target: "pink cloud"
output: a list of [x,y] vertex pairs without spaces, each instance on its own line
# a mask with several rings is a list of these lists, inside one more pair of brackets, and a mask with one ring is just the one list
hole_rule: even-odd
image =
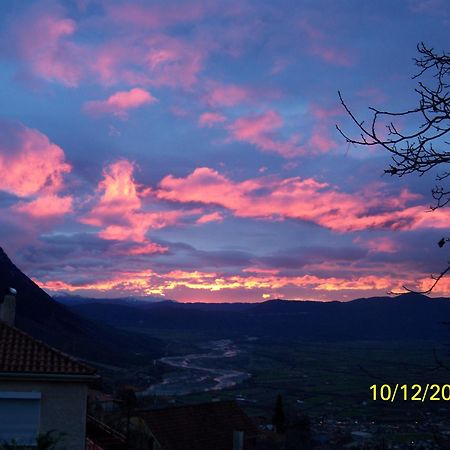
[[[9,40],[13,43],[14,55],[26,70],[37,77],[71,87],[78,86],[81,81],[87,80],[109,86],[120,83],[129,85],[181,87],[188,90],[197,82],[199,73],[203,68],[205,59],[213,46],[212,42],[199,38],[177,38],[161,32],[148,31],[144,34],[134,28],[119,38],[110,38],[96,44],[78,38],[77,31],[83,25],[68,17],[63,8],[55,7],[51,9],[39,4],[30,8],[13,22],[9,30]],[[168,16],[179,13],[182,20],[181,8],[164,7],[160,9]],[[118,25],[110,22],[115,18],[114,14],[107,15],[99,19],[101,24]],[[132,12],[133,6],[127,5],[124,9]]]
[[[123,81],[132,84],[148,84],[148,80],[139,64],[140,59],[142,65],[143,52],[142,47],[131,40],[128,42],[113,40],[102,44],[96,51],[95,58],[92,59],[91,68],[93,72],[98,78],[100,83],[107,86],[113,85]],[[133,70],[127,69],[129,64],[136,64]]]
[[260,274],[271,275],[276,275],[279,273],[279,269],[272,269],[256,267],[248,267],[242,270],[243,273],[247,273]]
[[159,184],[158,197],[166,200],[185,203],[194,202],[220,206],[233,212],[235,216],[271,220],[285,219],[290,218],[314,223],[337,232],[349,232],[367,229],[380,229],[408,230],[422,228],[445,228],[450,216],[450,211],[442,209],[432,214],[427,213],[426,207],[418,205],[407,206],[418,197],[404,190],[396,199],[388,200],[386,194],[381,190],[354,195],[342,192],[330,185],[310,178],[304,179],[297,177],[282,179],[271,177],[264,177],[235,182],[214,170],[204,167],[196,170],[184,178],[176,178],[170,175],[165,177]]
[[[312,103],[310,107],[310,115],[316,120],[311,129],[311,135],[300,144],[300,135],[292,134],[288,140],[282,140],[279,135],[279,130],[285,125],[282,116],[272,109],[261,114],[241,117],[226,126],[230,136],[234,140],[251,143],[262,151],[277,153],[286,158],[291,158],[305,154],[314,154],[328,152],[337,147],[338,143],[331,135],[330,130],[334,130],[334,119],[343,113],[338,107],[327,109]],[[199,125],[211,127],[226,122],[227,118],[221,114],[213,112],[206,112],[199,117]]]
[[234,183],[226,177],[214,170],[206,167],[196,169],[185,178],[176,178],[171,175],[166,176],[160,183],[157,193],[158,198],[179,202],[198,202],[208,204],[213,204],[222,205],[229,209],[233,209],[233,205],[239,206],[245,202],[244,195],[249,191],[256,189],[258,185],[254,182],[247,182],[247,188],[240,183]]
[[[105,292],[112,291],[151,295],[165,295],[184,301],[203,300],[207,301],[228,300],[229,298],[255,300],[261,297],[292,297],[297,292],[307,292],[315,299],[329,299],[333,292],[338,294],[340,300],[347,298],[346,292],[352,292],[351,299],[359,292],[377,292],[385,294],[388,290],[399,290],[406,279],[410,280],[419,289],[426,289],[430,284],[430,278],[420,273],[398,272],[398,266],[388,268],[390,273],[368,274],[363,271],[332,276],[303,274],[286,275],[281,273],[276,269],[260,269],[256,267],[249,267],[236,274],[222,273],[218,271],[210,272],[195,270],[191,271],[181,270],[174,270],[166,272],[157,272],[152,270],[138,271],[120,271],[106,278],[101,278],[97,281],[77,284],[50,278],[43,281],[34,279],[38,285],[50,291],[89,292]],[[438,286],[436,293],[448,294],[450,290],[450,281],[445,279]],[[220,296],[221,291],[224,295]]]
[[368,239],[364,238],[358,236],[353,242],[357,243],[362,247],[366,248],[372,252],[391,253],[396,253],[400,248],[399,243],[389,237],[381,237]]
[[119,218],[129,213],[140,209],[142,205],[141,199],[138,193],[138,187],[133,177],[134,165],[126,160],[119,160],[105,168],[103,172],[103,180],[99,183],[97,191],[101,194],[100,199],[88,215],[82,221],[95,226],[100,226],[106,222],[115,218]]
[[311,130],[311,134],[304,144],[305,149],[310,153],[323,153],[328,152],[338,147],[338,142],[331,136],[331,130],[335,131],[335,126],[336,118],[342,116],[343,112],[342,108],[338,107],[325,108],[315,103],[312,103],[309,108],[310,115],[316,120]]
[[[119,4],[115,2],[102,2],[97,14],[88,18],[85,13],[70,17],[71,10],[44,2],[30,7],[16,18],[8,31],[8,41],[12,43],[14,57],[28,73],[45,80],[73,87],[78,86],[81,82],[98,83],[105,86],[119,85],[134,86],[166,86],[191,90],[197,83],[208,56],[214,51],[239,57],[247,47],[261,37],[261,22],[253,17],[254,10],[238,1],[220,5],[210,1],[197,0],[187,3],[151,5],[146,2]],[[222,87],[218,83],[211,93],[212,104],[227,104],[241,101],[247,94],[244,89],[233,85]],[[207,17],[233,18],[234,22],[231,28],[228,23],[201,26],[196,22]],[[172,33],[170,26],[195,22],[197,26],[187,33]]]
[[309,51],[312,55],[316,56],[325,61],[332,64],[345,67],[349,67],[353,65],[353,59],[349,53],[345,50],[336,48],[334,45],[330,44],[331,38],[325,35],[325,33],[319,28],[313,25],[305,19],[304,19],[299,22],[299,28],[307,38],[307,42]]
[[127,250],[125,253],[129,255],[141,255],[159,253],[164,253],[168,251],[168,248],[152,242],[142,245],[138,245]]
[[[151,229],[157,229],[164,228],[171,225],[175,225],[184,214],[180,211],[175,211],[151,213],[142,213],[133,211],[126,213],[123,219],[124,225],[103,223],[104,228],[98,233],[99,237],[106,240],[129,241],[145,244],[146,249],[150,248],[146,238],[146,233]],[[155,244],[151,248],[162,248]]]
[[[241,55],[243,44],[249,40],[249,34],[254,34],[254,23],[241,25],[241,20],[232,27],[223,25],[198,27],[186,34],[172,33],[170,26],[180,23],[187,24],[210,15],[215,16],[241,18],[242,13],[248,14],[244,7],[236,4],[219,5],[209,1],[195,1],[188,3],[153,5],[142,3],[119,4],[115,2],[102,2],[101,14],[88,18],[84,13],[73,18],[67,16],[70,10],[55,6],[49,7],[46,3],[30,7],[13,22],[8,32],[8,39],[13,45],[13,55],[27,72],[42,79],[73,87],[78,86],[81,82],[98,83],[104,86],[165,86],[190,90],[197,84],[207,58],[213,52],[236,52]],[[217,91],[213,96],[213,102],[227,102]],[[238,87],[229,91],[235,96],[240,95]],[[103,35],[106,30],[106,36],[99,41],[97,30]],[[94,39],[87,39],[94,29]],[[115,30],[111,36],[110,30]]]
[[129,85],[154,86],[165,86],[176,88],[190,89],[197,83],[199,74],[203,68],[205,59],[209,51],[207,43],[187,40],[173,37],[163,34],[157,34],[142,37],[131,33],[124,38],[108,41],[96,49],[90,70],[97,76],[102,84],[109,85],[120,83],[125,83]]
[[353,63],[347,52],[322,45],[318,43],[313,43],[311,46],[311,53],[330,63],[346,67],[349,67],[353,65]]
[[182,87],[186,89],[190,88],[197,82],[199,73],[203,68],[205,58],[207,54],[207,50],[204,43],[193,43],[163,35],[151,37],[146,43],[147,47],[145,58],[145,65],[150,71],[150,81],[152,85],[161,86]]
[[28,12],[17,20],[13,22],[11,32],[13,37],[12,42],[25,65],[36,75],[50,81],[55,81],[71,87],[77,86],[84,73],[84,69],[87,59],[83,48],[75,44],[71,39],[77,29],[76,22],[64,16],[62,8],[54,8],[51,12],[39,7],[32,7]]
[[190,2],[189,3],[167,4],[163,6],[159,6],[135,3],[119,4],[105,4],[108,16],[114,21],[122,25],[130,25],[134,27],[153,28],[162,28],[174,24],[194,21],[202,18],[208,10],[208,3]]
[[221,291],[234,291],[239,292],[246,291],[257,292],[263,290],[262,292],[273,291],[289,287],[302,288],[309,288],[315,291],[331,292],[348,291],[385,291],[399,285],[399,279],[393,276],[377,276],[371,275],[344,277],[325,277],[310,275],[283,276],[271,271],[257,271],[250,270],[240,274],[232,275],[215,272],[173,270],[166,273],[159,273],[152,271],[130,272],[119,273],[106,280],[75,285],[59,280],[34,281],[43,288],[52,291],[58,291],[81,292],[89,290],[96,291],[104,291],[117,290],[144,294],[173,295],[173,291],[187,289],[196,293],[196,299],[202,291],[217,293]]
[[205,112],[200,115],[199,120],[198,122],[201,127],[211,127],[217,124],[222,123],[226,121],[226,117],[223,115],[218,113],[212,112]]
[[52,194],[45,194],[29,202],[22,201],[12,207],[12,209],[18,212],[26,214],[35,218],[51,218],[65,215],[72,212],[72,208],[73,200],[71,196],[62,196],[62,197]]
[[328,152],[333,149],[337,147],[338,143],[334,139],[329,136],[329,132],[327,127],[319,126],[313,126],[312,133],[307,142],[308,143],[304,146],[310,149],[311,153],[316,153],[320,152],[323,153]]
[[144,105],[157,102],[157,99],[151,95],[148,91],[140,88],[134,88],[128,91],[120,91],[113,94],[104,101],[90,101],[85,104],[84,110],[90,114],[96,115],[111,114],[122,118],[126,118],[129,110],[136,109]]
[[72,211],[72,197],[69,195],[59,196],[64,187],[64,174],[71,172],[71,166],[65,162],[65,155],[63,150],[58,146],[50,141],[47,136],[36,130],[28,128],[21,124],[0,122],[0,189],[22,198],[19,202],[11,206],[10,211],[27,215],[33,218],[44,219],[62,216]]
[[65,162],[65,155],[63,150],[57,145],[51,142],[47,136],[36,130],[28,128],[20,124],[10,124],[0,123],[0,129],[2,129],[3,139],[0,139],[0,189],[21,197],[25,197],[38,194],[43,191],[53,193],[61,189],[63,184],[63,176],[71,171],[71,166]]
[[149,241],[147,237],[148,230],[158,229],[177,224],[183,216],[194,214],[198,211],[149,210],[150,207],[158,206],[153,199],[152,191],[141,186],[136,182],[133,175],[135,166],[127,160],[118,160],[104,169],[103,179],[99,184],[97,190],[97,197],[92,209],[79,220],[83,223],[101,228],[98,234],[102,239],[109,240],[134,242],[141,246],[130,250],[131,254],[142,254],[152,252],[163,252],[167,249]]
[[204,97],[204,100],[207,105],[211,107],[224,107],[235,106],[246,101],[251,97],[251,93],[248,89],[241,86],[230,84],[226,85],[217,83],[212,83],[207,93]]
[[277,112],[270,110],[262,114],[250,116],[242,117],[238,119],[228,126],[228,130],[233,139],[253,144],[258,148],[264,151],[277,153],[287,158],[295,157],[303,153],[304,149],[297,145],[299,140],[299,136],[293,134],[288,141],[284,141],[280,140],[275,132],[283,126],[283,119]]
[[315,103],[312,103],[309,108],[314,118],[320,121],[326,122],[331,119],[333,120],[337,117],[342,116],[344,112],[341,107],[337,106],[330,108],[326,108],[319,105]]
[[201,224],[203,224],[213,222],[221,222],[223,219],[222,213],[221,215],[218,211],[203,215],[198,219],[197,219],[196,223]]

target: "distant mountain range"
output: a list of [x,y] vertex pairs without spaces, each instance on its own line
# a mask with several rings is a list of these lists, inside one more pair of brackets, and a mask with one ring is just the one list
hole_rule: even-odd
[[[158,301],[154,298],[97,299],[69,296],[58,296],[59,304],[16,267],[0,248],[0,293],[9,287],[17,288],[17,326],[34,336],[60,349],[84,358],[116,365],[125,364],[147,364],[152,359],[167,353],[167,342],[150,336],[152,332],[160,336],[162,332],[173,331],[179,336],[191,332],[206,339],[256,337],[270,341],[279,340],[436,340],[440,342],[450,342],[450,315],[450,298],[431,298],[418,294],[406,294],[396,297],[378,297],[359,299],[348,302],[330,302],[271,300],[260,303],[178,303],[174,301]],[[145,334],[123,331],[123,329],[142,330]]]
[[17,291],[16,326],[20,328],[37,338],[71,354],[85,358],[116,365],[145,362],[162,355],[161,349],[167,346],[165,342],[139,334],[123,332],[103,323],[92,321],[79,315],[53,299],[14,265],[4,251],[0,247],[0,296],[9,287],[14,287]]
[[212,338],[253,336],[262,338],[279,339],[361,340],[429,340],[450,341],[450,325],[444,322],[450,320],[450,298],[431,298],[419,294],[409,293],[394,297],[377,297],[358,299],[347,302],[329,302],[273,300],[255,304],[243,303],[179,303],[173,302],[118,304],[103,303],[97,300],[71,306],[71,310],[82,316],[111,325],[119,327],[138,327],[148,330],[168,330],[204,333]]

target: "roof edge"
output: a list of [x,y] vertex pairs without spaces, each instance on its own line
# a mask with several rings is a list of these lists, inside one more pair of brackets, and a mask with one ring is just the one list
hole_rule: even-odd
[[76,364],[81,367],[84,367],[87,371],[87,373],[82,375],[92,375],[96,374],[97,370],[89,365],[81,361],[77,358],[52,346],[41,340],[29,334],[23,330],[13,325],[10,325],[5,322],[0,320],[0,325],[8,327],[15,332],[20,334],[28,339],[32,340],[38,344],[45,347],[49,350],[57,354],[62,357],[69,359],[72,363]]
[[17,372],[0,372],[0,381],[14,381],[18,380],[23,381],[24,379],[36,381],[48,381],[71,382],[79,382],[90,383],[98,380],[102,377],[96,374],[69,374],[47,373],[39,373]]

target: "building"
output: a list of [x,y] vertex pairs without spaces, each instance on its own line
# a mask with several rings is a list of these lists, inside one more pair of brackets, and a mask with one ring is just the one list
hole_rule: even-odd
[[34,446],[38,435],[53,430],[64,437],[60,445],[67,450],[84,450],[86,435],[86,417],[88,385],[98,378],[94,369],[34,338],[13,326],[14,320],[14,303],[10,292],[7,296],[7,308],[1,308],[0,315],[0,442],[9,442],[14,441],[19,445]]
[[258,431],[255,425],[235,401],[222,401],[193,405],[189,405],[150,410],[138,414],[144,420],[152,436],[152,441],[150,445],[151,450],[251,450],[255,448]]

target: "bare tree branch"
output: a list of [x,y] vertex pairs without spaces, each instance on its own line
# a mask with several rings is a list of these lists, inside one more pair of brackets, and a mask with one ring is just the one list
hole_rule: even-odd
[[[367,123],[358,119],[344,100],[340,91],[338,93],[341,104],[360,133],[358,138],[351,137],[336,124],[337,130],[345,139],[348,144],[367,146],[380,146],[389,152],[392,157],[392,162],[384,173],[400,177],[410,174],[415,173],[421,176],[434,169],[441,170],[445,165],[450,163],[449,141],[445,140],[445,136],[450,135],[450,54],[445,52],[439,53],[432,48],[427,47],[423,42],[417,46],[419,57],[414,60],[419,71],[412,79],[419,79],[427,75],[431,75],[431,85],[419,80],[415,91],[418,96],[418,106],[403,111],[394,112],[370,107],[371,119]],[[450,189],[439,184],[432,189],[432,196],[435,202],[430,209],[434,210],[446,206],[450,201]],[[425,294],[430,293],[444,276],[450,272],[450,262],[448,267],[437,276],[432,276],[433,282],[429,289],[419,292]],[[395,121],[406,117],[413,124],[417,125],[410,131],[403,131],[401,126]],[[443,169],[436,177],[436,182],[441,183],[450,176],[450,170]],[[449,239],[444,239],[439,242],[439,247],[443,246]],[[406,292],[418,292],[405,287]]]
[[400,293],[394,292],[390,292],[390,294],[397,295],[399,295],[406,292],[423,294],[425,295],[431,293],[435,287],[439,282],[446,274],[450,272],[450,263],[444,271],[443,271],[438,275],[431,275],[431,279],[434,280],[430,287],[427,289],[422,291],[414,290],[408,288],[404,285],[401,287],[403,288],[405,292]]

